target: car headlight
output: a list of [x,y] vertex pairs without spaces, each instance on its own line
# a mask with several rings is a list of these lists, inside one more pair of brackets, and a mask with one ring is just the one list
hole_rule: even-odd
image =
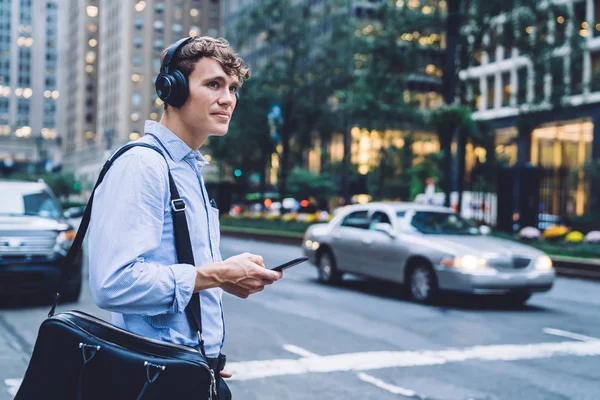
[[538,271],[543,272],[547,272],[553,270],[552,261],[549,256],[545,255],[543,255],[536,258],[535,269]]
[[76,231],[72,229],[68,230],[59,232],[56,239],[56,248],[64,251],[68,251],[72,244],[76,236]]
[[474,271],[486,269],[488,268],[487,260],[483,257],[478,256],[474,255],[463,255],[452,258],[444,258],[441,263],[442,265],[447,266],[458,268],[467,271]]

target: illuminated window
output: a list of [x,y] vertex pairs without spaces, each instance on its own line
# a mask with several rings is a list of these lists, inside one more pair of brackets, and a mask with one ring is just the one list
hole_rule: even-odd
[[94,52],[92,51],[88,51],[86,55],[85,59],[88,64],[92,64],[95,62],[96,58],[96,56]]
[[510,82],[510,74],[511,73],[507,72],[502,74],[502,106],[505,107],[509,106],[512,93],[512,88]]
[[91,17],[97,17],[98,15],[98,7],[94,6],[87,6],[86,11],[88,16]]
[[481,96],[480,83],[479,79],[473,79],[469,81],[468,86],[470,94],[470,104],[471,108],[475,110],[479,110],[481,101]]
[[159,20],[155,20],[153,24],[153,28],[158,32],[162,32],[164,29],[164,22]]

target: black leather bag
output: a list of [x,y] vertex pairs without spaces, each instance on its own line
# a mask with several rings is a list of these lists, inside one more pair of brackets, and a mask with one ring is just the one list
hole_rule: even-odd
[[[210,368],[205,355],[200,314],[200,303],[198,293],[194,294],[185,311],[191,324],[198,332],[200,352],[195,348],[154,340],[125,331],[83,312],[71,311],[53,315],[75,259],[79,252],[90,221],[94,193],[114,161],[122,154],[134,146],[146,147],[163,154],[158,148],[147,144],[140,143],[123,146],[104,166],[89,201],[76,237],[64,263],[59,291],[47,319],[41,325],[32,356],[23,381],[15,400],[47,399],[58,400],[177,399],[212,399],[217,393],[215,374]],[[178,262],[194,264],[188,228],[184,210],[186,205],[180,198],[173,178],[169,170],[169,181]]]

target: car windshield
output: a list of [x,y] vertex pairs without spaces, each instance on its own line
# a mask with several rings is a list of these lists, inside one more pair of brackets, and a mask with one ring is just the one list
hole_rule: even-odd
[[60,210],[53,197],[45,190],[33,192],[14,192],[2,193],[1,196],[3,200],[0,204],[0,215],[20,216],[25,215],[30,215],[48,218],[59,218],[60,214]]
[[476,235],[480,234],[479,230],[472,222],[468,221],[453,213],[433,212],[426,212],[416,211],[411,220],[410,225],[420,232],[427,234],[439,234],[462,235]]

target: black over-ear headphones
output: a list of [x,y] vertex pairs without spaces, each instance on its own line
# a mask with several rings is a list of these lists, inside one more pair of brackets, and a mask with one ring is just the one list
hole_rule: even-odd
[[187,79],[182,72],[169,66],[176,52],[182,47],[193,39],[193,37],[186,37],[171,45],[167,51],[162,63],[160,72],[156,79],[155,84],[156,93],[161,100],[167,104],[177,108],[182,106],[185,102],[189,93],[189,89]]
[[[189,94],[189,88],[187,79],[182,72],[175,68],[171,68],[170,64],[176,52],[182,47],[194,39],[194,37],[187,37],[181,39],[170,46],[167,51],[163,60],[159,74],[156,79],[155,84],[156,93],[162,101],[171,106],[178,108],[184,104]],[[236,106],[239,99],[239,94],[236,90]]]

